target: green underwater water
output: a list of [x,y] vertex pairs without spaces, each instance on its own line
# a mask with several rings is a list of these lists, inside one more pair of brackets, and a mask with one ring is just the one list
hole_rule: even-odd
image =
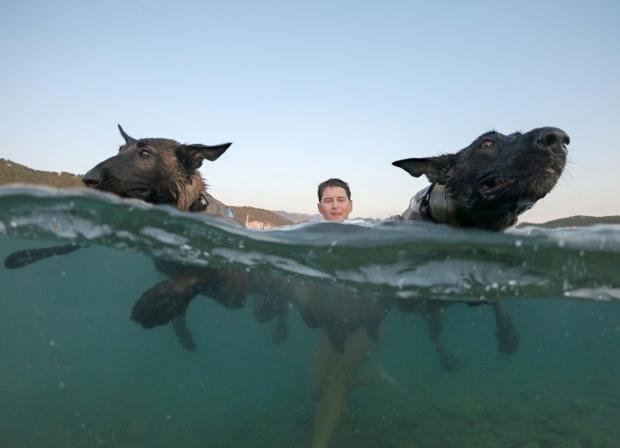
[[[171,250],[170,235],[191,235],[202,254],[223,248],[236,254],[221,263],[240,263],[245,269],[280,270],[292,276],[312,276],[328,283],[347,282],[361,291],[383,292],[387,296],[403,289],[412,300],[435,293],[438,300],[454,300],[454,288],[464,282],[473,296],[498,294],[510,314],[520,336],[519,350],[512,355],[498,353],[492,308],[458,303],[445,308],[442,341],[459,362],[456,373],[443,372],[421,317],[392,309],[380,327],[380,342],[365,366],[369,371],[380,368],[396,380],[398,387],[386,381],[372,381],[349,393],[346,412],[330,446],[370,448],[475,447],[537,448],[620,447],[620,301],[614,295],[620,286],[620,228],[591,228],[573,231],[508,235],[453,232],[437,226],[438,242],[424,234],[353,230],[353,237],[341,237],[338,229],[326,228],[328,244],[317,242],[317,228],[258,234],[221,227],[156,208],[132,209],[136,220],[121,221],[127,206],[99,196],[61,196],[38,191],[0,196],[0,259],[17,250],[77,241],[90,247],[14,270],[0,268],[0,398],[0,447],[274,447],[309,447],[315,408],[308,386],[309,368],[322,330],[309,328],[292,309],[288,340],[278,347],[270,341],[274,322],[258,323],[249,307],[231,311],[202,296],[192,302],[187,318],[199,348],[193,353],[180,347],[170,326],[146,330],[129,319],[131,307],[142,292],[165,277],[154,269],[152,256],[175,259],[185,254],[190,261],[198,259],[185,248]],[[168,237],[133,241],[122,235],[141,235],[139,226],[163,229]],[[495,266],[480,277],[470,275],[470,264]],[[441,281],[459,270],[468,271],[451,283]],[[243,265],[240,254],[254,252],[252,264]],[[513,285],[519,273],[536,281]],[[93,227],[106,224],[112,232],[93,232]],[[91,215],[90,226],[74,219]],[[407,278],[404,288],[394,288],[400,277]],[[361,260],[364,249],[372,253]],[[429,259],[434,275],[427,272]]]

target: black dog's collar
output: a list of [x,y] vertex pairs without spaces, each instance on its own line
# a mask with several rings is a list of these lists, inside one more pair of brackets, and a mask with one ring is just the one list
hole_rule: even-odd
[[192,203],[189,209],[190,212],[202,212],[206,210],[209,205],[209,203],[204,193],[201,193],[198,199]]
[[419,207],[419,213],[421,218],[425,220],[429,220],[433,222],[436,222],[431,213],[430,206],[430,198],[434,188],[436,184],[432,183],[420,200]]

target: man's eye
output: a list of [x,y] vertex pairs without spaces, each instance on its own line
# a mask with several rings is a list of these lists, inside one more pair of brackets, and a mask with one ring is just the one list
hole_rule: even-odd
[[494,141],[489,139],[485,139],[480,145],[480,148],[485,149],[489,149],[494,147],[495,146],[495,142]]

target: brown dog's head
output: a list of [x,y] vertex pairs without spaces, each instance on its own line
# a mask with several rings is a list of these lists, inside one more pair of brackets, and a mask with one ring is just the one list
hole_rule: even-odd
[[482,134],[471,144],[457,153],[428,158],[414,158],[396,161],[392,164],[403,169],[415,177],[425,175],[431,183],[442,185],[450,205],[451,224],[495,230],[501,230],[515,223],[518,216],[551,191],[565,168],[569,137],[562,129],[546,127],[535,129],[529,132],[506,135],[496,132]]
[[121,134],[125,140],[125,144],[120,147],[118,154],[100,163],[85,174],[83,178],[84,184],[92,188],[113,193],[122,197],[135,198],[154,204],[167,204],[175,206],[182,210],[188,210],[192,203],[197,200],[206,186],[198,170],[204,160],[214,161],[226,151],[231,143],[214,146],[208,146],[200,144],[181,144],[174,140],[158,138],[135,139],[127,134],[119,124],[118,126]]

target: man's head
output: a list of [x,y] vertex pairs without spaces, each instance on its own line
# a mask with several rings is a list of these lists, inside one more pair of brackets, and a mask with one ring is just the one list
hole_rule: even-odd
[[350,189],[347,183],[339,179],[331,178],[321,183],[318,187],[318,197],[319,201],[317,205],[319,211],[326,221],[343,221],[347,219],[352,210],[353,205],[351,199],[351,194]]

